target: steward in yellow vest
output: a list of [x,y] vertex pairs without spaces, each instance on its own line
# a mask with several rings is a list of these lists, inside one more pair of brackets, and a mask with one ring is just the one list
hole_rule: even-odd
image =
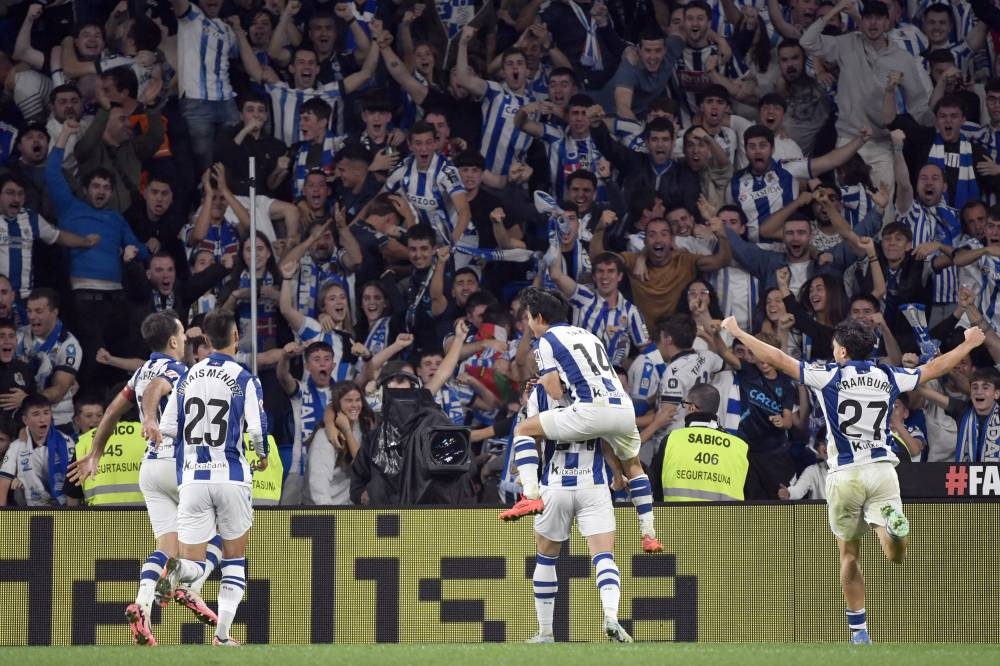
[[[144,499],[139,486],[139,469],[147,451],[147,443],[141,432],[141,424],[137,422],[121,421],[115,427],[108,440],[98,466],[96,475],[85,480],[83,484],[83,490],[86,503],[91,506],[114,505],[144,505]],[[77,461],[82,459],[90,452],[95,429],[80,436],[76,448]]]
[[744,500],[744,486],[748,470],[748,443],[720,428],[716,419],[719,403],[719,392],[709,384],[698,384],[688,393],[688,414],[685,418],[685,427],[672,431],[666,439],[661,477],[664,501],[720,501]]
[[[281,494],[283,469],[279,455],[268,455],[268,467],[263,470],[256,469],[258,457],[256,453],[250,445],[249,435],[244,435],[245,454],[252,470],[253,487],[252,492],[252,501],[254,506],[278,505]],[[278,451],[273,436],[268,435],[269,451],[274,452]]]
[[744,485],[748,469],[747,452],[748,446],[742,439],[719,428],[714,416],[695,413],[686,417],[686,426],[672,432],[667,439],[663,465],[662,484],[665,501],[689,501],[744,500]]

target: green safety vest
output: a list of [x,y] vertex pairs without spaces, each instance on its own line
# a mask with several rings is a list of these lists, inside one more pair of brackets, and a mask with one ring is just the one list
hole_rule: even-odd
[[[107,442],[102,456],[98,464],[97,474],[84,482],[83,489],[86,502],[90,506],[113,505],[144,505],[144,499],[139,486],[139,470],[147,450],[147,443],[141,432],[141,424],[137,422],[123,422],[118,423]],[[80,436],[76,446],[76,456],[79,461],[91,451],[95,429]]]
[[[266,469],[253,471],[252,499],[255,506],[277,505],[280,499],[282,486],[283,466],[273,436],[268,435],[269,452],[268,459],[268,465]],[[249,445],[249,436],[245,435],[244,441],[245,445],[244,449],[246,457],[253,470],[259,457]]]
[[742,439],[716,427],[714,423],[708,424],[695,424],[672,431],[666,439],[661,479],[665,501],[697,501],[744,500],[744,485],[748,470],[747,445]]

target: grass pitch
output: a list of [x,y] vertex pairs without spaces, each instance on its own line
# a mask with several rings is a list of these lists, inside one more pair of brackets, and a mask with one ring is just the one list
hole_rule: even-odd
[[392,666],[412,666],[478,663],[482,666],[523,666],[528,663],[543,663],[547,666],[607,666],[610,662],[632,666],[662,666],[673,663],[688,666],[738,664],[742,666],[773,666],[815,663],[885,666],[909,665],[994,666],[1000,653],[996,645],[942,644],[878,644],[866,647],[843,644],[765,644],[641,643],[626,645],[599,643],[566,643],[549,645],[491,644],[247,646],[237,649],[206,646],[159,646],[155,648],[121,647],[41,647],[0,649],[0,662],[20,666],[80,666],[94,664],[101,666],[176,666],[180,664],[256,666],[338,664]]

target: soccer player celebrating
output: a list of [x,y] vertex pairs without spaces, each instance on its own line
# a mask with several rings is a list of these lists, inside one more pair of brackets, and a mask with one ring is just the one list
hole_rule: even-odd
[[201,577],[205,569],[206,544],[213,535],[217,524],[222,539],[221,582],[218,598],[219,614],[213,645],[239,646],[229,633],[246,585],[246,546],[253,520],[251,470],[245,455],[243,434],[245,429],[259,457],[258,469],[266,469],[268,451],[260,381],[234,360],[239,339],[238,329],[231,313],[219,311],[206,315],[202,329],[214,352],[195,365],[178,385],[164,412],[161,427],[163,435],[177,441],[176,468],[180,482],[177,520],[180,557],[168,560],[164,576],[157,585],[157,593],[169,597],[180,583],[191,582]]
[[903,369],[868,361],[876,342],[875,332],[861,320],[846,321],[836,326],[833,343],[834,363],[807,363],[796,359],[754,337],[740,328],[732,316],[722,321],[722,327],[752,351],[755,357],[810,387],[822,408],[829,437],[827,490],[829,521],[839,546],[841,582],[852,643],[870,644],[865,611],[865,583],[858,559],[861,538],[870,525],[874,526],[884,554],[891,562],[900,563],[905,559],[910,524],[902,512],[899,485],[894,467],[899,462],[892,450],[890,426],[893,404],[897,396],[948,373],[985,340],[984,332],[974,326],[966,330],[964,342],[954,349],[915,369]]
[[662,546],[656,537],[650,482],[639,461],[640,437],[636,426],[632,403],[609,359],[603,342],[587,330],[566,324],[570,306],[558,291],[528,288],[520,300],[529,317],[528,324],[537,341],[535,352],[540,384],[551,399],[560,400],[567,394],[570,405],[545,411],[518,423],[512,444],[515,460],[523,490],[523,497],[510,509],[500,514],[501,520],[515,520],[523,516],[543,512],[545,502],[539,491],[536,437],[568,442],[584,442],[599,438],[606,440],[623,466],[631,498],[638,514],[644,552],[661,552]]
[[[529,643],[554,643],[553,630],[554,604],[558,586],[556,567],[561,546],[569,537],[571,525],[575,517],[580,534],[587,540],[604,614],[604,630],[609,639],[619,642],[633,642],[631,638],[618,622],[618,611],[620,599],[620,574],[614,558],[615,516],[607,480],[607,470],[600,441],[548,441],[545,446],[548,457],[541,479],[545,508],[535,519],[534,527],[537,552],[533,580],[535,605],[539,626],[539,633],[530,639]],[[530,418],[558,405],[566,406],[569,402],[565,398],[558,403],[550,398],[541,385],[531,385],[525,414]]]
[[[146,344],[154,351],[150,357],[133,375],[105,412],[94,434],[92,447],[88,455],[70,466],[68,477],[77,484],[96,474],[108,440],[120,419],[138,402],[145,435],[149,440],[148,451],[140,467],[139,481],[156,542],[156,550],[148,557],[141,570],[139,588],[135,602],[126,608],[126,615],[134,641],[140,645],[157,645],[148,623],[156,585],[169,558],[177,555],[177,516],[178,496],[176,466],[172,441],[161,442],[158,433],[158,419],[174,387],[188,371],[182,361],[185,348],[185,330],[175,313],[164,311],[148,315],[142,323],[141,333]],[[193,611],[198,619],[208,624],[216,624],[216,614],[207,607],[196,591],[179,589],[175,599]],[[213,566],[217,564],[219,539],[214,537],[208,559]],[[206,568],[207,573],[196,582],[203,582],[212,569]],[[164,605],[169,599],[162,599]]]

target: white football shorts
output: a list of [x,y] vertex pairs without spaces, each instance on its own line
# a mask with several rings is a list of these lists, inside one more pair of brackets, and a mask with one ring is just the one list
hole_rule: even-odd
[[845,467],[828,474],[826,481],[826,489],[830,527],[835,536],[845,541],[854,541],[867,533],[869,525],[884,526],[885,522],[881,514],[881,508],[887,504],[893,506],[902,514],[902,506],[898,478],[894,467],[889,461]]
[[225,540],[232,540],[241,537],[251,528],[253,520],[253,511],[250,486],[241,484],[227,483],[207,483],[187,483],[180,488],[180,501],[177,513],[177,528],[179,542],[186,544],[200,544],[209,541],[214,535],[218,525],[218,534]]
[[177,517],[179,498],[176,461],[172,458],[143,460],[140,467],[139,486],[143,495],[153,533],[156,538],[177,531]]
[[540,496],[544,503],[544,511],[534,519],[534,531],[553,542],[562,542],[569,538],[572,524],[575,516],[580,534],[584,537],[616,531],[615,517],[609,488],[602,485],[571,490],[559,488],[541,487]]
[[550,409],[539,414],[541,426],[547,439],[568,442],[579,442],[601,437],[611,445],[617,457],[624,461],[638,456],[641,444],[639,433],[635,423],[635,414],[630,402],[627,406],[617,406],[595,403],[575,403],[566,407]]

